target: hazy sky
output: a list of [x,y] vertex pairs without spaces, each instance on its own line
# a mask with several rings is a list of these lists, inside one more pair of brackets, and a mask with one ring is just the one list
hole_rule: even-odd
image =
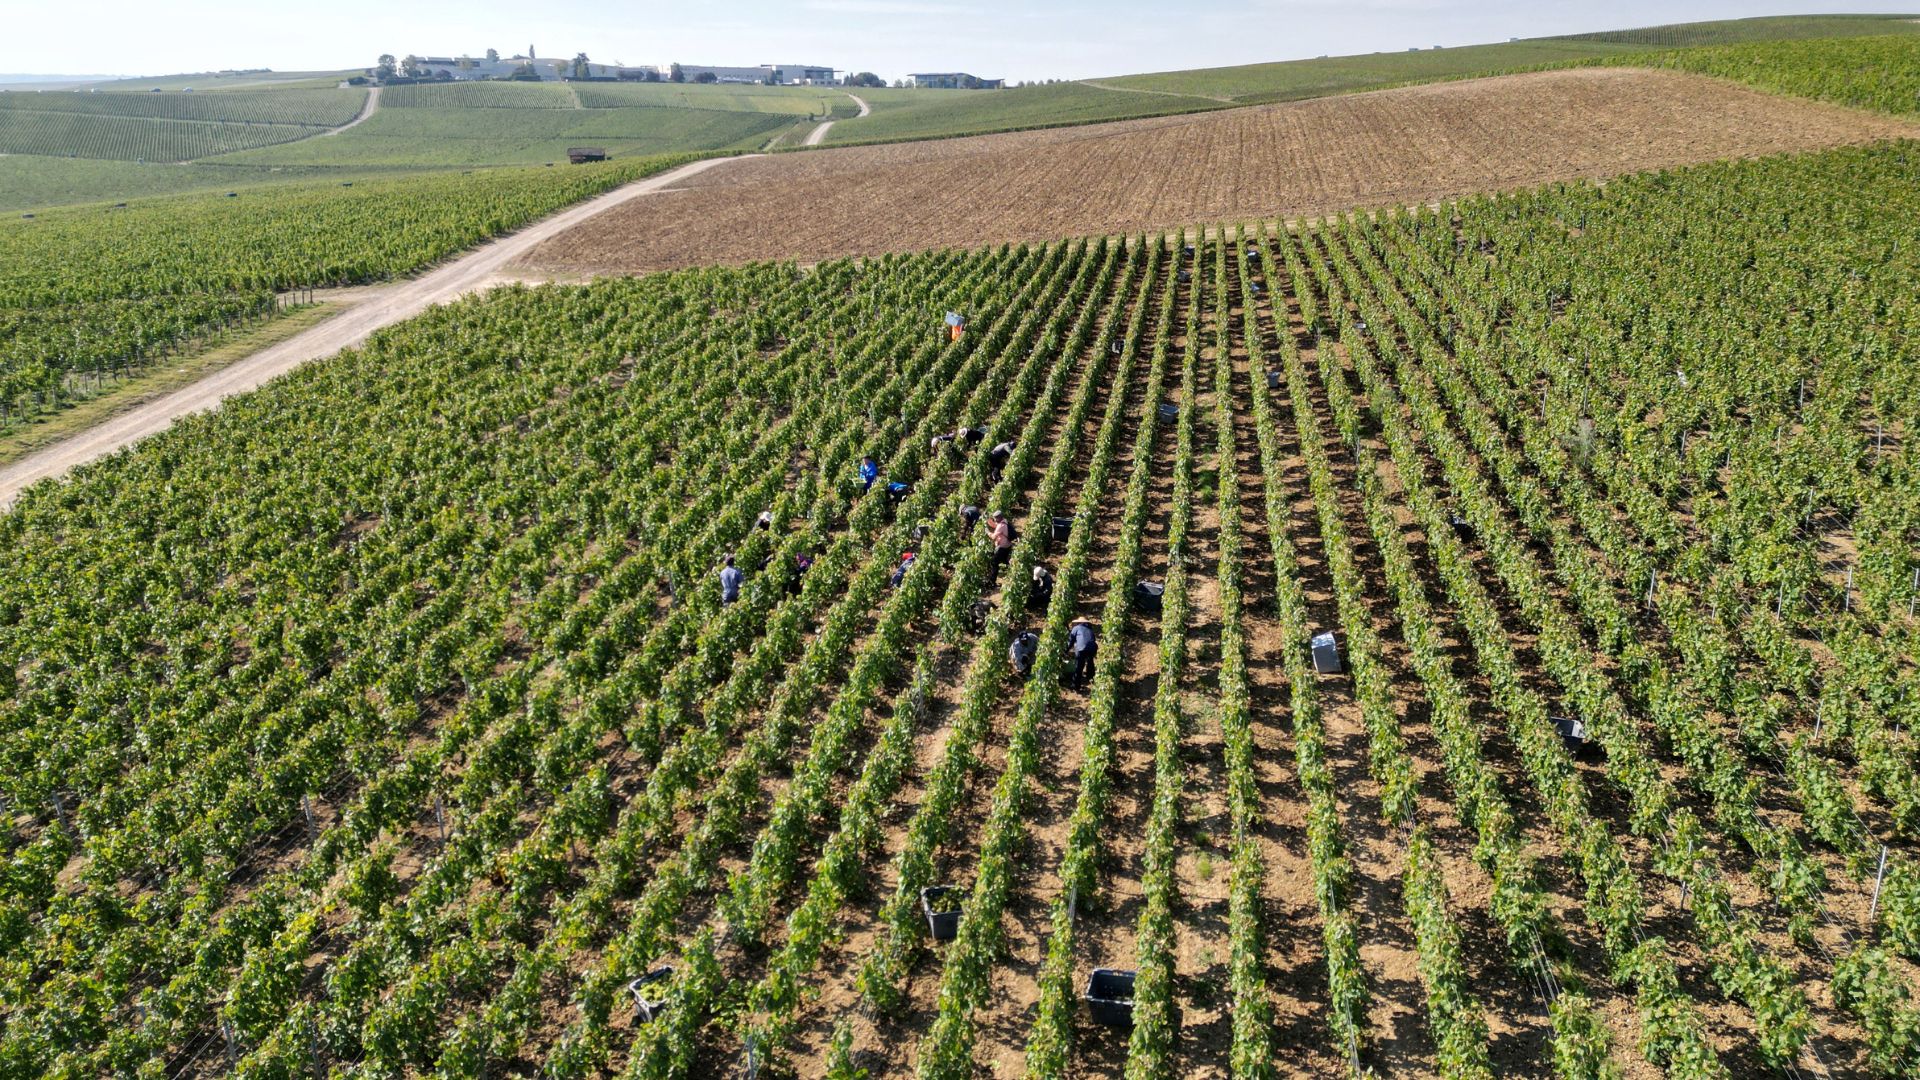
[[677,60],[709,64],[810,63],[896,76],[921,70],[958,70],[1007,79],[1072,78],[1480,42],[1674,22],[1768,14],[1920,10],[1920,0],[1756,3],[1725,0],[1299,0],[1036,0],[723,0],[609,3],[580,0],[337,0],[318,4],[267,0],[0,0],[0,72],[159,74],[228,68],[333,69],[369,65],[379,53],[479,54],[491,46],[507,56],[535,45],[540,56],[569,57],[584,49],[595,61],[635,64]]

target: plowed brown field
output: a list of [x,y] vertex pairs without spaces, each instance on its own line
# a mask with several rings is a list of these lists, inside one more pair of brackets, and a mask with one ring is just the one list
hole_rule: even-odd
[[1466,81],[1196,115],[950,140],[780,155],[734,162],[691,179],[666,197],[628,203],[538,245],[525,263],[549,271],[630,272],[767,259],[814,261],[833,257],[1163,228],[1197,221],[1308,217],[1350,208],[1420,202],[1477,192],[1690,163],[1920,135],[1920,126],[1842,108],[1778,97],[1683,73],[1633,69],[1582,69]]

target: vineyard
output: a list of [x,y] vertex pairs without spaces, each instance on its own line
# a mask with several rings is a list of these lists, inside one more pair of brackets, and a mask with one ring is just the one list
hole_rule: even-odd
[[647,107],[721,111],[758,112],[806,116],[837,108],[850,115],[857,109],[846,95],[829,88],[738,85],[585,82],[569,85],[510,82],[464,82],[447,84],[421,84],[390,87],[383,94],[382,107],[407,108],[619,109]]
[[365,101],[366,91],[294,89],[263,92],[238,92],[208,95],[52,92],[42,93],[0,92],[0,153],[156,162],[179,162],[308,138],[353,119]]
[[362,109],[368,91],[361,89],[286,89],[271,91],[239,91],[209,94],[53,92],[0,92],[0,114],[20,111],[74,113],[107,116],[234,123],[287,124],[324,128],[340,126],[352,120]]
[[758,149],[772,135],[799,120],[795,115],[745,110],[642,107],[597,109],[497,107],[406,107],[389,109],[384,107],[362,124],[335,137],[251,150],[215,159],[220,164],[364,167],[531,164],[565,162],[569,145],[600,145],[616,158],[675,153]]
[[[1741,81],[1769,91],[1884,112],[1909,115],[1920,114],[1920,34],[1857,39],[1786,42],[1756,42],[1720,47],[1682,50],[1647,59],[1648,63]],[[1908,28],[1920,29],[1920,23],[1907,23]]]
[[[0,780],[12,824],[0,892],[0,1073],[25,1076],[785,1076],[1897,1076],[1920,1070],[1920,674],[1913,612],[1920,586],[1915,145],[1900,143],[1627,176],[1324,222],[678,272],[571,287],[511,288],[434,311],[24,498],[0,523]],[[1082,998],[1094,968],[1131,972],[1130,1027],[1100,1027]],[[1088,618],[1101,639],[1088,685],[1063,685],[1070,625]],[[965,425],[1013,445],[1005,463],[933,438]],[[1008,515],[1016,537],[1004,560],[961,508]],[[1031,676],[1010,674],[1009,641],[1038,635]],[[727,604],[716,569],[728,554],[746,582]]]
[[151,363],[220,329],[270,316],[279,308],[278,294],[289,290],[382,280],[406,274],[587,197],[681,163],[684,157],[623,162],[568,171],[514,170],[316,185],[61,211],[0,223],[0,426],[84,396],[104,382],[137,373]]
[[1628,30],[1569,35],[1545,40],[1667,48],[1728,45],[1760,41],[1787,41],[1817,39],[1834,39],[1902,33],[1920,33],[1911,15],[1891,14],[1855,15],[1825,15],[1777,16],[1666,25]]

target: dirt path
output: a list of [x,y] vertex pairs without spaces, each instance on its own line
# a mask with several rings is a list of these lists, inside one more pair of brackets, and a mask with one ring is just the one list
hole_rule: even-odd
[[1220,102],[1226,104],[1235,104],[1234,99],[1229,97],[1194,93],[1185,93],[1130,87],[1115,86],[1096,80],[1079,80],[1084,85],[1107,91],[1170,97],[1184,99],[1198,98]]
[[374,86],[369,91],[363,109],[357,117],[342,126],[329,130],[316,137],[329,137],[337,135],[361,124],[367,120],[378,110],[382,87]]
[[424,275],[387,289],[339,316],[231,366],[203,380],[0,469],[0,509],[10,506],[25,488],[42,479],[52,478],[168,428],[179,417],[215,408],[228,396],[249,391],[301,365],[358,345],[379,330],[467,294],[492,287],[504,267],[540,243],[592,217],[634,199],[670,188],[675,183],[733,159],[719,158],[695,162],[669,172],[631,183],[489,242]]
[[[809,135],[803,145],[810,147],[821,145],[836,121],[827,120],[816,127]],[[860,110],[856,118],[863,118],[870,115],[871,109],[867,102],[856,95],[848,94],[851,99],[856,102]]]

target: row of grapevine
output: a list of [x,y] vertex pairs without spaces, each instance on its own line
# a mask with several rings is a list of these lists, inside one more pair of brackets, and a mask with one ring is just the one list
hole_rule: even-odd
[[[739,519],[742,526],[751,521],[751,514],[747,512],[746,516]],[[725,455],[716,455],[715,460],[725,460]],[[751,424],[747,424],[746,430],[754,430],[755,426]],[[648,456],[650,461],[651,455]]]
[[[1176,870],[1184,779],[1183,738],[1187,722],[1183,701],[1190,657],[1188,643],[1192,614],[1184,555],[1192,522],[1196,414],[1201,410],[1198,399],[1198,362],[1203,339],[1201,328],[1206,289],[1197,280],[1189,295],[1185,345],[1181,348],[1179,406],[1175,432],[1173,471],[1166,541],[1169,551],[1162,600],[1157,682],[1151,708],[1154,749],[1153,784],[1145,835],[1141,886],[1145,898],[1135,931],[1136,977],[1126,1071],[1129,1080],[1170,1075],[1175,1071],[1175,1030],[1177,1022],[1174,981]],[[1196,279],[1206,271],[1196,267]]]
[[[1350,668],[1367,740],[1369,768],[1381,788],[1381,813],[1388,824],[1407,831],[1402,902],[1415,932],[1416,949],[1427,998],[1427,1020],[1437,1045],[1437,1066],[1446,1077],[1490,1077],[1486,1053],[1487,1031],[1483,1006],[1467,992],[1459,954],[1458,933],[1448,909],[1445,885],[1431,861],[1431,845],[1423,826],[1417,826],[1417,778],[1402,732],[1380,646],[1364,596],[1365,585],[1339,501],[1322,427],[1312,409],[1303,361],[1297,350],[1282,348],[1285,383],[1293,408],[1341,628],[1342,661]],[[1322,356],[1317,365],[1339,433],[1356,447],[1357,469],[1364,474],[1368,461],[1358,449],[1357,407]]]
[[[1528,852],[1501,781],[1487,764],[1482,736],[1471,719],[1469,695],[1444,656],[1437,625],[1403,537],[1386,501],[1371,454],[1365,454],[1355,464],[1363,511],[1393,596],[1401,634],[1411,655],[1460,816],[1477,833],[1474,854],[1493,882],[1492,912],[1507,934],[1510,962],[1520,976],[1550,999],[1556,1066],[1568,1078],[1609,1075],[1607,1035],[1581,989],[1578,970],[1565,960],[1565,942],[1549,913],[1533,856]],[[1423,856],[1431,844],[1423,832],[1410,839],[1408,874],[1438,900],[1443,894],[1431,889],[1430,866],[1416,861],[1415,843]],[[1258,301],[1242,257],[1243,300],[1250,311]],[[1257,336],[1249,335],[1255,358],[1264,361]],[[1323,355],[1323,374],[1334,378]],[[1261,230],[1246,230],[1258,242]]]
[[[1169,242],[1164,236],[1150,246],[1147,279],[1162,289],[1148,368],[1115,551],[1100,623],[1109,644],[1098,656],[1087,709],[1079,785],[1059,874],[1062,891],[1051,907],[1046,952],[1037,978],[1040,998],[1026,1051],[1027,1071],[1038,1079],[1064,1076],[1070,1065],[1079,1010],[1075,964],[1077,921],[1081,903],[1093,904],[1099,894],[1103,828],[1114,790],[1115,731],[1126,652],[1123,648],[1142,566],[1142,536],[1152,507],[1148,500],[1152,480],[1153,448],[1163,431],[1148,415],[1162,399],[1176,291],[1161,265]],[[1149,304],[1143,299],[1121,345],[1128,371],[1141,348]]]
[[[1718,786],[1735,791],[1753,784],[1743,771],[1749,761],[1734,762],[1674,688],[1725,709],[1752,712],[1753,683],[1734,673],[1733,663],[1743,648],[1738,629],[1694,612],[1695,598],[1676,584],[1660,588],[1653,608],[1682,660],[1678,678],[1649,685],[1648,694],[1660,704],[1662,720],[1691,764],[1730,777]],[[1590,490],[1588,477],[1573,468],[1567,454],[1517,402],[1514,390],[1478,350],[1461,355],[1427,346],[1428,367],[1451,395],[1465,423],[1483,423],[1472,410],[1486,409],[1450,380],[1451,366],[1464,361],[1475,384],[1498,402],[1500,418],[1525,432],[1520,444],[1530,462],[1551,478],[1587,537],[1618,565],[1646,567],[1650,562]],[[1801,801],[1805,822],[1815,838],[1845,854],[1850,872],[1871,877],[1876,852],[1831,759],[1815,751],[1827,745],[1801,734],[1789,746],[1769,724],[1753,724],[1751,715],[1741,734],[1753,764],[1784,771]],[[1817,921],[1830,918],[1819,901],[1825,873],[1803,855],[1797,841],[1753,824],[1751,809],[1741,810],[1742,837],[1780,865],[1771,877],[1796,936],[1807,942]],[[1889,730],[1883,725],[1863,725],[1853,733],[1861,761],[1887,761],[1898,757],[1888,753]],[[1507,463],[1498,441],[1482,427],[1480,435],[1510,491],[1526,492],[1529,483]],[[1912,901],[1909,890],[1901,888],[1904,860],[1895,859],[1884,907],[1893,922]],[[1632,670],[1659,671],[1658,664],[1635,640],[1624,638],[1618,645]],[[1771,610],[1748,608],[1749,624],[1777,635],[1779,623]],[[1808,668],[1763,673],[1762,678],[1794,675],[1778,683],[1780,693],[1793,693]],[[1900,772],[1880,769],[1881,795],[1899,792]],[[1529,510],[1535,530],[1566,540],[1538,510]],[[1419,300],[1423,273],[1399,275]],[[1724,580],[1713,585],[1716,613],[1723,608]],[[1888,1029],[1884,1018],[1868,1023],[1883,1035]],[[1539,494],[1515,505],[1538,508]],[[1420,318],[1401,311],[1404,323]]]
[[[1373,996],[1361,961],[1353,911],[1352,865],[1342,835],[1335,779],[1331,769],[1309,642],[1314,634],[1299,570],[1300,555],[1291,530],[1290,493],[1286,490],[1281,421],[1270,398],[1264,376],[1254,381],[1250,405],[1259,452],[1265,521],[1274,576],[1273,614],[1286,640],[1282,656],[1288,685],[1296,772],[1305,797],[1309,856],[1320,915],[1327,970],[1330,1034],[1338,1051],[1359,1071],[1359,1055],[1369,1040],[1365,1020]],[[1303,294],[1301,316],[1312,319]],[[1251,346],[1258,336],[1247,334]]]
[[[625,965],[645,965],[647,952],[661,947],[661,937],[680,900],[708,871],[730,836],[740,829],[761,775],[792,741],[810,700],[793,689],[820,683],[838,668],[884,582],[891,560],[883,553],[901,540],[913,513],[939,490],[930,482],[906,505],[800,657],[783,656],[778,650],[760,650],[707,706],[705,727],[689,726],[686,740],[663,758],[643,801],[621,819],[619,835],[656,861],[653,878],[636,875],[633,884],[641,887],[635,919],[611,947],[581,993],[586,1000],[604,1003],[587,1012],[587,1021],[604,1025],[604,1011]],[[862,698],[873,693],[897,649],[911,599],[925,589],[903,589],[852,667],[841,700],[856,707],[833,706],[830,716],[859,716]],[[911,458],[912,444],[954,417],[950,410],[968,395],[988,392],[1005,374],[944,383],[943,406],[926,413],[901,454]],[[608,1050],[604,1026],[591,1026],[564,1047],[555,1067],[577,1069]],[[669,853],[677,805],[704,785],[707,792],[701,826],[686,837],[677,855]],[[752,719],[751,702],[771,687],[776,701],[762,725],[744,730],[745,740],[729,758],[729,732]],[[855,554],[854,533],[815,567],[844,566]],[[775,637],[783,650],[800,643],[792,631]],[[990,348],[975,353],[976,364],[996,351]],[[778,689],[772,685],[783,666],[787,669]],[[697,710],[690,699],[678,708]],[[881,503],[869,502],[877,515]]]
[[[1234,300],[1225,271],[1227,238],[1223,229],[1217,258],[1214,422],[1216,426],[1216,501],[1219,517],[1219,717],[1232,834],[1229,879],[1229,981],[1233,997],[1232,1075],[1243,1080],[1261,1080],[1278,1075],[1273,1058],[1272,1006],[1265,968],[1265,929],[1264,896],[1267,873],[1256,837],[1263,817],[1254,761],[1258,750],[1251,723],[1253,708],[1245,618],[1243,546],[1236,436],[1235,371],[1229,314]],[[1240,287],[1238,298],[1243,310],[1242,335],[1249,351],[1249,374],[1266,369],[1252,362],[1261,347],[1253,314],[1255,306],[1243,253],[1237,247],[1233,267]]]
[[[917,560],[890,604],[888,617],[899,630],[877,636],[859,662],[888,663],[901,651],[900,639],[912,621],[929,614],[939,593],[937,572],[952,558],[965,558],[964,552],[976,545],[958,529],[958,499],[977,497],[986,475],[977,460],[960,479],[960,488],[939,512],[930,535],[922,540]],[[1046,343],[1057,338],[1060,318],[1077,305],[1085,313],[1088,296],[1077,288],[1072,294],[1082,302],[1061,307],[1039,346],[1031,349],[1020,392],[1002,406],[1003,413],[993,421],[1003,430],[1013,416],[1007,410],[1037,391],[1041,400],[1030,416],[1024,440],[1037,446],[1065,392],[1065,374],[1075,365],[1065,362],[1072,352],[1057,353]],[[690,1047],[652,1041],[635,1048],[634,1068],[647,1075],[679,1072],[692,1057]],[[1112,272],[1118,261],[1119,247],[1110,247],[1103,258],[1086,262],[1087,268],[1098,267],[1094,297],[1112,287]],[[830,721],[841,716],[847,724],[864,719],[865,704],[844,696],[829,709]],[[709,1006],[705,996],[682,994],[675,1006],[703,1014]],[[765,920],[764,911],[751,911],[736,902],[722,905],[749,915],[746,934]],[[1018,484],[1026,474],[1027,464],[1012,461],[1001,485]],[[769,849],[756,843],[755,857],[748,865],[766,872]],[[731,896],[761,908],[774,898],[764,893],[757,903],[736,890]],[[822,751],[821,741],[816,739],[809,755]],[[1092,384],[1082,373],[1083,388]]]
[[[936,1016],[918,1052],[917,1074],[922,1077],[960,1078],[973,1075],[975,1014],[988,1004],[992,967],[1002,948],[1004,911],[1013,885],[1015,861],[1026,838],[1031,779],[1038,769],[1040,728],[1059,699],[1070,622],[1089,569],[1094,531],[1120,440],[1125,394],[1113,394],[1090,449],[1074,437],[1058,442],[1033,503],[1033,521],[1048,521],[1062,509],[1083,454],[1088,458],[1067,544],[1040,634],[1039,652],[1007,737],[1007,758],[993,792],[973,884],[954,941],[943,960]],[[1037,529],[1029,531],[1016,546],[1000,608],[990,619],[983,643],[1000,651],[1009,637],[1003,626],[1026,604],[1026,587],[1045,540]],[[1097,390],[1110,385],[1124,390],[1128,383],[1103,377],[1120,320],[1109,317],[1091,351],[1094,370],[1064,430],[1083,432]],[[1130,367],[1133,358],[1122,343],[1123,366]],[[1135,254],[1145,254],[1143,243],[1134,245]]]
[[[1419,455],[1402,420],[1398,396],[1388,387],[1371,382],[1372,360],[1349,317],[1341,341],[1369,389],[1368,406],[1379,426],[1408,507],[1423,527],[1435,567],[1459,615],[1516,747],[1549,819],[1561,833],[1565,849],[1578,855],[1577,867],[1586,884],[1590,918],[1603,931],[1603,941],[1622,978],[1638,985],[1646,1051],[1656,1062],[1685,1061],[1712,1074],[1713,1054],[1687,998],[1674,992],[1675,974],[1658,938],[1645,939],[1640,930],[1644,902],[1622,847],[1592,812],[1578,774],[1549,721],[1548,704],[1526,683],[1500,612],[1483,585],[1444,508],[1428,486]],[[1320,306],[1306,286],[1313,282],[1292,238],[1276,238],[1308,326],[1325,326]],[[1430,695],[1446,684],[1434,678],[1426,683]],[[1389,558],[1390,573],[1399,574],[1402,560]]]
[[[1597,914],[1608,933],[1608,946],[1640,992],[1644,1037],[1657,1061],[1713,1076],[1719,1069],[1682,997],[1675,994],[1669,965],[1654,938],[1639,943],[1640,900],[1622,876],[1626,866],[1617,844],[1589,815],[1584,822],[1572,817],[1585,803],[1570,791],[1558,797],[1553,816],[1565,818],[1570,848],[1582,851],[1590,898],[1605,896],[1605,905]],[[1503,673],[1513,670],[1508,635],[1489,599],[1465,580],[1466,565],[1449,570],[1451,522],[1430,495],[1423,498],[1420,461],[1406,441],[1398,394],[1381,380],[1369,343],[1350,314],[1343,313],[1341,334],[1369,396],[1369,407],[1382,428],[1410,503],[1424,524],[1457,607],[1462,611],[1485,670],[1498,688]],[[1589,725],[1607,749],[1607,771],[1633,798],[1634,823],[1639,830],[1686,829],[1697,837],[1699,827],[1676,805],[1637,732],[1622,722],[1608,722],[1619,707],[1585,710]],[[1513,730],[1517,745],[1538,747],[1537,780],[1543,786],[1554,779],[1549,770],[1568,771],[1570,766],[1548,719],[1546,703],[1517,687],[1510,694],[1509,714],[1528,718],[1525,733]],[[1571,643],[1550,649],[1544,641],[1538,649],[1551,674],[1570,692],[1591,686],[1592,671]],[[1498,518],[1484,515],[1471,519],[1496,568],[1505,573],[1526,565],[1531,555],[1500,536]],[[1445,447],[1445,431],[1427,418],[1420,426],[1430,451],[1455,483],[1472,479],[1462,455]],[[1694,861],[1684,865],[1662,864],[1691,884],[1712,880],[1704,851],[1696,845]],[[1553,598],[1537,589],[1513,593],[1523,602],[1550,614]],[[1765,964],[1764,958],[1736,952],[1736,957]],[[1401,387],[1415,388],[1403,367]],[[1668,856],[1689,849],[1668,845]],[[1331,280],[1323,270],[1318,279],[1326,285]],[[1766,984],[1755,984],[1755,998]]]
[[[364,799],[377,795],[381,800],[368,806],[385,806],[379,813],[390,816],[395,810],[401,812],[403,821],[417,812],[417,804],[404,797],[396,799],[402,789],[391,788],[387,783],[385,778],[377,778],[370,781]],[[396,771],[387,773],[386,776],[403,781],[417,791],[423,779],[430,774],[422,772],[419,765],[456,753],[461,745],[460,742],[449,742],[443,738],[439,747],[434,748],[441,753],[423,758],[420,754],[415,755],[416,764]],[[607,585],[630,591],[636,586],[646,582],[648,578],[644,561],[620,566],[607,578]],[[356,812],[350,810],[341,819],[342,825],[351,830],[342,834],[343,838],[357,836],[361,839],[357,842],[364,843],[372,838],[372,833],[378,831],[378,825],[360,818]],[[629,628],[621,632],[631,636],[633,630],[645,625],[632,620],[631,613],[636,613],[638,609],[629,604],[608,614],[624,611],[630,614],[622,616],[626,621]],[[478,733],[462,725],[454,724],[447,728],[447,736],[459,736],[464,732],[467,739]],[[592,602],[582,610],[595,611],[609,596],[608,590],[604,589],[595,595]],[[286,808],[278,812],[284,820],[284,815],[297,813],[297,809],[284,796],[280,805]],[[744,463],[752,467],[764,468],[767,463],[765,459],[749,456]],[[743,529],[751,517],[735,516],[735,527]],[[475,695],[482,701],[491,700],[492,695],[490,691],[482,689]],[[323,837],[320,850],[324,852],[338,850]],[[488,770],[495,771],[504,763],[497,758]],[[497,744],[503,751],[516,744],[507,742]],[[594,495],[590,487],[581,493],[591,499]],[[731,456],[723,453],[717,456],[717,460],[725,461]],[[700,506],[688,507],[689,512],[697,515]],[[481,757],[475,762],[479,765],[487,765],[486,757]],[[554,609],[556,615],[565,613],[565,607]],[[515,684],[509,678],[502,686],[510,687]],[[460,792],[457,788],[449,792],[450,797]],[[563,588],[568,587],[564,579],[558,583]],[[697,406],[699,398],[694,398],[691,403]],[[546,595],[559,596],[559,592],[551,592]],[[689,535],[697,537],[704,534],[697,532]],[[484,608],[480,610],[483,615],[490,608]],[[311,874],[313,867],[309,866],[305,869]],[[381,818],[374,818],[372,822],[378,822]],[[350,665],[346,670],[354,670]],[[522,692],[524,692],[524,682],[522,682]],[[777,442],[768,445],[778,446]],[[521,674],[520,679],[524,680],[525,676]],[[190,934],[186,940],[191,940]],[[638,573],[631,573],[637,569]]]

